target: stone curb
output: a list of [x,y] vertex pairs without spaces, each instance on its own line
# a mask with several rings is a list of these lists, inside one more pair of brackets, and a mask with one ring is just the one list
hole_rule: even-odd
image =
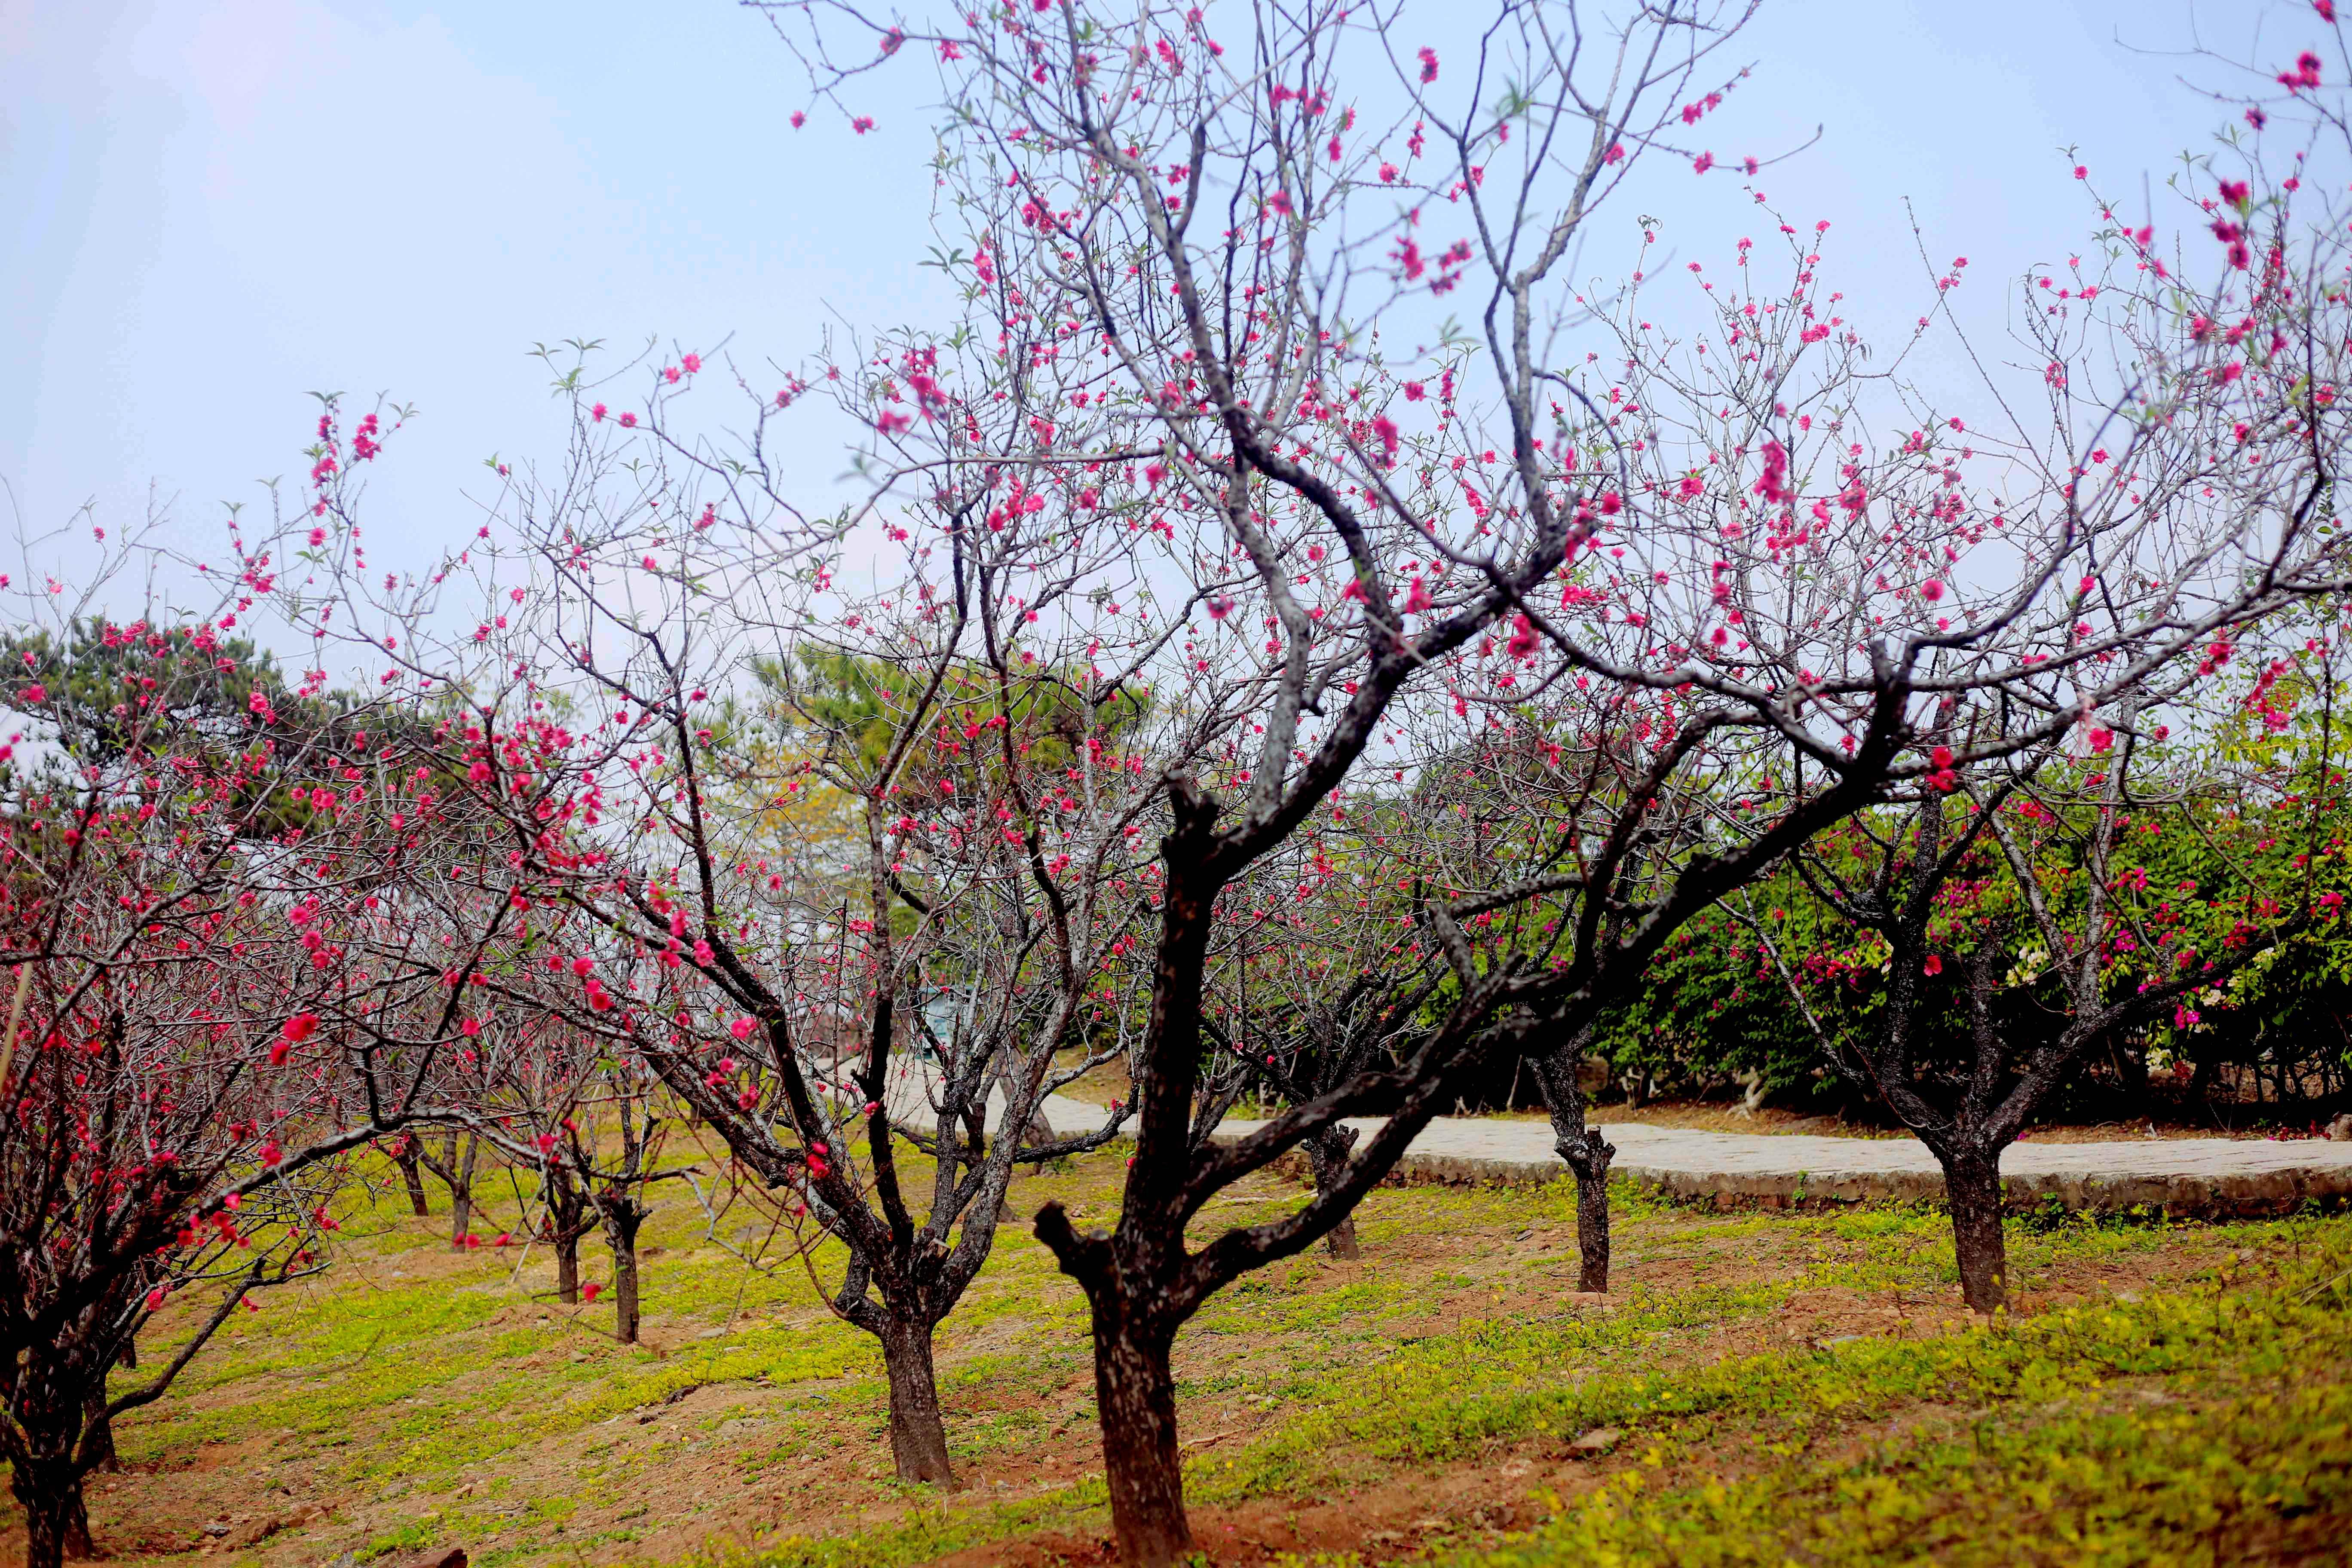
[[[2326,1211],[2352,1205],[2352,1161],[2244,1173],[2011,1173],[2004,1175],[2004,1205],[2013,1211],[2032,1211],[2053,1203],[2070,1211],[2105,1215],[2143,1213],[2178,1217],[2250,1218],[2284,1215],[2311,1205]],[[1800,1169],[1769,1172],[1669,1166],[1619,1159],[1612,1173],[1675,1201],[1710,1203],[1718,1209],[1818,1210],[1876,1201],[1942,1205],[1945,1191],[1940,1172],[1897,1169],[1817,1173]],[[1541,1186],[1567,1176],[1567,1166],[1555,1156],[1536,1160],[1408,1151],[1382,1185]],[[1275,1167],[1302,1182],[1312,1180],[1306,1160],[1292,1153]],[[2141,1149],[2141,1145],[2080,1144],[2069,1149]]]

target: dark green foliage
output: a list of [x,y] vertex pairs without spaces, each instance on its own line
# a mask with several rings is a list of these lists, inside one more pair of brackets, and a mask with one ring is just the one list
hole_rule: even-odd
[[286,768],[320,752],[354,747],[365,721],[354,700],[317,686],[290,687],[273,656],[243,638],[221,636],[208,627],[163,627],[92,618],[75,622],[61,639],[45,629],[15,631],[0,637],[0,703],[26,721],[8,766],[17,785],[43,792],[71,786],[89,769],[105,769],[128,758],[197,759],[215,771],[235,753],[246,753],[254,787],[274,796],[259,810],[246,810],[250,795],[227,816],[247,837],[268,837],[301,824],[309,809],[290,793],[300,783]]

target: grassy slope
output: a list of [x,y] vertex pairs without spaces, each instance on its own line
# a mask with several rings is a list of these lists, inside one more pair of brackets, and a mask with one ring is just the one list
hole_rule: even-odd
[[[1620,1208],[1621,1289],[1605,1303],[1575,1298],[1570,1194],[1383,1189],[1366,1205],[1364,1264],[1293,1259],[1223,1294],[1181,1340],[1178,1361],[1196,1525],[1216,1561],[1371,1562],[1430,1555],[1466,1564],[1746,1562],[2284,1560],[2330,1548],[2352,1525],[2351,1218],[2218,1226],[2075,1226],[2013,1236],[2027,1312],[2011,1327],[1965,1324],[1940,1215],[1899,1208],[1801,1216],[1699,1215],[1625,1197]],[[452,1257],[422,1220],[359,1215],[352,1255],[323,1282],[267,1300],[160,1407],[124,1424],[125,1473],[92,1497],[100,1540],[128,1556],[206,1546],[214,1561],[290,1565],[464,1543],[481,1563],[643,1561],[823,1565],[1097,1560],[1103,1517],[1082,1301],[1017,1226],[941,1339],[943,1388],[966,1489],[939,1500],[888,1479],[877,1356],[817,1305],[804,1276],[752,1274],[715,1246],[674,1187],[649,1237],[647,1350],[601,1340],[604,1310],[551,1307],[544,1260],[488,1251]],[[1119,1169],[1108,1154],[1022,1188],[1021,1213],[1051,1194],[1107,1215]],[[1297,1189],[1268,1179],[1210,1213],[1227,1223],[1297,1202]],[[1578,1456],[1568,1440],[1601,1427],[1619,1434],[1601,1455]]]

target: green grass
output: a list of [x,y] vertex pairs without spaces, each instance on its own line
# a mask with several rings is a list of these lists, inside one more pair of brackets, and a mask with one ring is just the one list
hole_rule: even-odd
[[[1506,1459],[1531,1463],[1536,1532],[1508,1539],[1462,1520],[1409,1546],[1348,1543],[1375,1561],[1429,1551],[1461,1568],[1593,1563],[1963,1561],[1985,1541],[1985,1561],[2132,1562],[2206,1550],[2200,1531],[2288,1548],[2315,1529],[2347,1526],[2345,1376],[2352,1216],[2229,1225],[2019,1221],[2009,1235],[2025,1314],[1985,1326],[1958,1311],[1948,1223],[1935,1211],[1893,1205],[1802,1215],[1720,1214],[1619,1194],[1620,1287],[1605,1310],[1574,1301],[1573,1192],[1536,1190],[1382,1189],[1360,1215],[1368,1267],[1338,1268],[1313,1256],[1276,1265],[1216,1297],[1179,1341],[1180,1400],[1186,1439],[1220,1436],[1188,1466],[1188,1494],[1202,1519],[1292,1509],[1410,1476],[1486,1478]],[[404,1216],[364,1223],[342,1268],[314,1287],[268,1299],[159,1406],[123,1424],[122,1448],[135,1469],[254,1468],[342,1503],[335,1518],[220,1560],[280,1564],[463,1544],[483,1563],[687,1561],[714,1568],[893,1567],[1026,1536],[1098,1537],[1106,1530],[1084,1302],[1024,1227],[1006,1227],[997,1255],[941,1335],[940,1377],[952,1447],[973,1489],[938,1499],[887,1478],[884,1390],[872,1342],[824,1313],[802,1274],[756,1274],[700,1237],[698,1215],[667,1209],[650,1230],[646,1297],[659,1352],[617,1347],[535,1298],[509,1255],[451,1258]],[[1118,1167],[1105,1155],[1023,1190],[1104,1215]],[[1297,1190],[1268,1181],[1211,1212],[1216,1225],[1254,1219],[1298,1202]],[[1845,1302],[1888,1329],[1809,1342],[1796,1329]],[[1605,1460],[1568,1462],[1566,1440],[1601,1426],[1625,1434]]]
[[[1885,1563],[1888,1563],[2115,1564],[2342,1560],[2352,1516],[2352,1385],[2343,1381],[2351,1347],[2344,1276],[2297,1269],[2269,1289],[2183,1293],[2130,1306],[2066,1312],[1926,1348],[1897,1347],[1831,1357],[1818,1369],[1777,1365],[1734,1388],[1714,1378],[1667,1394],[1665,1412],[1622,1411],[1654,1435],[1643,1465],[1623,1469],[1528,1538],[1497,1550],[1447,1556],[1459,1568],[1556,1568],[1589,1564]],[[1672,1451],[1687,1461],[1707,1440],[1696,1411],[1771,1415],[1790,1435],[1769,1447],[1795,1457],[1748,1478],[1663,1488],[1650,1479]],[[1821,1439],[1832,1419],[1908,1407],[1928,1413],[1916,1427],[1843,1453]],[[2319,1270],[2345,1262],[2339,1250]]]
[[576,1431],[681,1390],[729,1381],[800,1382],[875,1372],[879,1359],[862,1340],[789,1327],[748,1326],[726,1345],[691,1346],[658,1360],[590,1340],[585,1360],[538,1364],[555,1345],[556,1326],[493,1331],[489,1320],[506,1302],[490,1289],[449,1289],[440,1282],[269,1303],[270,1330],[192,1368],[186,1394],[266,1379],[279,1386],[232,1407],[203,1407],[184,1397],[167,1405],[162,1418],[127,1428],[123,1454],[133,1463],[161,1458],[173,1450],[257,1431],[330,1437],[347,1430],[356,1412],[373,1411],[394,1441],[370,1455],[369,1472],[377,1480],[440,1471],[484,1460],[532,1438]]
[[[1861,1251],[1787,1285],[1633,1293],[1615,1312],[1565,1323],[1491,1319],[1403,1343],[1378,1365],[1292,1377],[1278,1391],[1298,1411],[1238,1455],[1190,1466],[1187,1497],[1197,1510],[1266,1497],[1318,1498],[1391,1467],[1457,1463],[1516,1445],[1615,1426],[1631,1462],[1580,1500],[1549,1500],[1557,1516],[1539,1531],[1496,1550],[1439,1554],[1461,1568],[1559,1568],[1592,1563],[2133,1563],[2244,1559],[2251,1542],[2288,1552],[2341,1540],[2352,1524],[2352,1388],[2310,1376],[2352,1371],[2352,1223],[2340,1218],[2213,1226],[2080,1223],[2011,1237],[2021,1275],[2063,1261],[2096,1263],[2195,1242],[2272,1255],[2259,1278],[2230,1267],[2179,1288],[1905,1340],[1875,1339],[1673,1369],[1628,1371],[1682,1330],[1759,1312],[1801,1287],[1916,1280],[1916,1243],[1933,1244],[1940,1215],[1879,1208],[1805,1219],[1747,1217],[1701,1227],[1726,1244],[1766,1226],[1807,1227]],[[1105,1526],[1100,1484],[1095,1480],[1017,1507],[933,1513],[892,1530],[710,1560],[768,1568],[907,1563],[1045,1528],[1093,1533]],[[1763,1468],[1748,1478],[1668,1487],[1663,1479],[1737,1454]]]

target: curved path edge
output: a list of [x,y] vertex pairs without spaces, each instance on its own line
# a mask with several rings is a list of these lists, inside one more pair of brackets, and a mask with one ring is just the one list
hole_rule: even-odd
[[[2002,1157],[2005,1198],[2012,1208],[2034,1208],[2053,1200],[2068,1209],[2101,1213],[2153,1212],[2214,1218],[2285,1214],[2310,1203],[2331,1206],[2352,1201],[2352,1143],[2215,1138],[2014,1144]],[[1721,1206],[1808,1206],[1885,1199],[1942,1202],[1943,1174],[1927,1147],[1913,1139],[1727,1133],[1624,1123],[1611,1128],[1599,1119],[1617,1154],[1612,1169],[1626,1179],[1682,1200],[1712,1200]],[[1441,1117],[1410,1145],[1392,1179],[1538,1185],[1566,1174],[1548,1122]],[[1218,1135],[1241,1136],[1261,1124],[1228,1121]]]
[[[2007,1203],[2013,1208],[2037,1208],[2053,1200],[2068,1209],[2116,1215],[2139,1210],[2185,1216],[2252,1217],[2352,1203],[2352,1142],[2208,1138],[2014,1144],[2001,1162]],[[1733,1133],[1607,1122],[1605,1111],[1595,1118],[1618,1151],[1612,1170],[1621,1176],[1676,1199],[1716,1202],[1719,1206],[1809,1206],[1885,1199],[1942,1202],[1942,1173],[1925,1146],[1912,1139]],[[1390,1181],[1519,1185],[1545,1184],[1567,1173],[1548,1123],[1534,1120],[1439,1117],[1413,1141]],[[1051,1095],[1043,1106],[1044,1119],[1056,1137],[1100,1129],[1105,1110],[1065,1096]],[[916,1072],[892,1093],[894,1116],[919,1128],[930,1124],[923,1076]],[[1220,1141],[1245,1136],[1265,1123],[1229,1118],[1214,1134]],[[1380,1120],[1359,1119],[1350,1124],[1370,1131]],[[991,1121],[1000,1121],[1001,1100],[992,1100]]]

